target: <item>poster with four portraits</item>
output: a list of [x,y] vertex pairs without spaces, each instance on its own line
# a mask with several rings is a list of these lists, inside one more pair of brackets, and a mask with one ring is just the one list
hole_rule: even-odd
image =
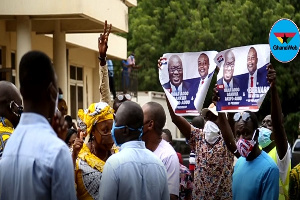
[[159,70],[159,80],[172,107],[177,115],[186,116],[197,116],[201,112],[204,101],[216,67],[218,67],[219,71],[216,84],[220,99],[217,103],[217,110],[221,112],[238,112],[244,110],[249,110],[254,112],[258,111],[263,101],[270,86],[267,80],[267,66],[270,62],[270,47],[266,44],[259,44],[228,49],[221,52],[212,51],[177,53],[167,53],[163,55],[161,70]]

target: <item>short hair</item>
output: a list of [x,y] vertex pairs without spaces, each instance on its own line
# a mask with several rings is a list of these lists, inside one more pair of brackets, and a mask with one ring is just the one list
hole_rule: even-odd
[[193,126],[197,128],[202,129],[204,128],[204,118],[201,116],[197,116],[193,118],[191,123]]
[[168,129],[163,129],[162,132],[166,134],[169,139],[170,142],[172,142],[172,135],[170,130]]
[[209,58],[207,54],[203,53],[201,53],[198,58],[199,59],[202,55],[207,57],[209,62]]
[[250,52],[250,50],[254,50],[256,53],[257,55],[257,52],[255,48],[254,47],[250,47],[249,51],[247,52]]
[[232,53],[235,60],[235,55],[233,51],[231,49],[226,51],[224,56],[225,58],[225,60],[227,60],[228,54],[231,53]]
[[130,127],[135,129],[139,128],[143,126],[143,122],[144,118],[143,111],[140,105],[134,102],[130,101],[126,101],[121,104],[119,110],[120,108],[121,113],[117,112],[119,113],[115,114],[119,117],[118,120],[121,124],[122,125],[126,125]]
[[63,94],[62,90],[59,86],[58,91],[59,89],[59,94]]
[[30,51],[23,56],[20,62],[19,69],[19,73],[20,89],[22,93],[24,99],[27,99],[38,102],[41,98],[41,92],[46,92],[47,88],[48,88],[49,84],[55,80],[55,73],[50,59],[45,53],[38,51]]
[[148,105],[150,107],[149,112],[149,119],[154,121],[154,128],[161,131],[165,125],[166,121],[166,115],[164,109],[159,103],[155,102],[149,102],[145,104]]
[[254,112],[246,111],[247,112],[250,114],[250,118],[253,124],[253,127],[255,131],[259,126],[258,123],[258,120],[256,114]]
[[68,128],[71,128],[72,126],[72,117],[68,115],[67,114],[64,118],[68,125]]
[[65,142],[67,145],[70,139],[73,134],[77,134],[77,130],[73,129],[74,128],[69,128],[67,131],[66,140],[65,138]]
[[173,55],[169,58],[168,67],[169,69],[170,65],[170,61],[173,61],[173,59],[178,59],[181,64],[181,68],[182,66],[182,62],[181,58],[177,55]]

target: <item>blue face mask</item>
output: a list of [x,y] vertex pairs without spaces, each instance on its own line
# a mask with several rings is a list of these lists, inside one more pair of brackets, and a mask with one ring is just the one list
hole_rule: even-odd
[[121,146],[122,144],[117,143],[115,136],[115,130],[117,129],[121,129],[128,128],[129,130],[136,131],[140,131],[139,140],[140,142],[143,134],[143,125],[142,127],[137,129],[131,128],[127,126],[115,126],[115,122],[114,120],[111,132],[113,140],[116,146]]
[[272,132],[271,130],[264,127],[260,127],[262,128],[259,128],[259,135],[258,139],[259,145],[263,148],[267,147],[268,145],[272,143],[272,139],[271,141],[270,136]]

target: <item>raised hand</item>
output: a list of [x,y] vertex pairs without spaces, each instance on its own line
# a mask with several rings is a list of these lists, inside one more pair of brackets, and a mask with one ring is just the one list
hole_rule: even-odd
[[111,31],[111,24],[107,25],[107,21],[105,19],[104,29],[102,34],[101,32],[99,39],[98,37],[98,42],[99,58],[101,66],[104,66],[106,63],[106,54],[108,47],[108,38]]
[[166,58],[162,57],[161,56],[158,60],[158,68],[161,69],[162,63],[165,59],[166,61]]
[[83,137],[84,139],[85,133],[79,128],[78,127],[77,137],[75,139],[74,143],[72,147],[72,157],[74,165],[75,167],[75,163],[78,155],[83,146],[83,141],[84,143]]
[[275,86],[276,80],[276,72],[271,63],[267,66],[268,73],[267,74],[267,79],[271,87],[273,87],[274,84]]

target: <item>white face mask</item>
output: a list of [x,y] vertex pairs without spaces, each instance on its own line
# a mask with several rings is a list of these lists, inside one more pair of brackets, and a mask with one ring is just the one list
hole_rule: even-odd
[[58,107],[58,102],[59,98],[57,97],[59,97],[59,93],[57,93],[56,102],[55,101],[55,106],[54,115],[58,110],[59,112]]
[[205,135],[205,139],[208,143],[213,144],[217,141],[220,136],[219,131],[220,133],[220,131],[218,127],[215,123],[211,121],[207,121],[205,124],[203,131]]

